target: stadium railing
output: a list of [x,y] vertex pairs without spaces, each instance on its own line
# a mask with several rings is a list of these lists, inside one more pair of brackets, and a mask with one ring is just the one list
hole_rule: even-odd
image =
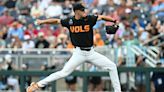
[[[61,63],[62,64],[69,59],[72,53],[72,50],[64,49],[26,49],[28,50],[20,49],[0,49],[0,58],[4,58],[6,54],[7,55],[11,55],[13,62],[19,70],[20,67],[21,69],[21,65],[25,63],[27,63],[32,66],[29,68],[31,69],[38,69],[40,65],[45,64],[49,65],[48,66]],[[142,55],[147,58],[146,62],[148,66],[155,67],[158,57],[153,58],[155,57],[152,56],[158,56],[157,54],[160,52],[159,47],[152,47],[134,46],[124,46],[120,48],[122,49],[121,54],[126,62],[126,66],[135,66],[136,55],[137,56]],[[110,60],[115,62],[117,65],[118,61],[118,53],[120,53],[121,52],[117,49],[119,48],[113,48],[109,46],[104,46],[102,47],[96,47],[95,50],[100,53],[104,55],[110,59]],[[154,50],[155,49],[156,49],[155,52],[159,52],[154,54]],[[37,66],[33,66],[37,64]],[[149,53],[152,52],[153,52],[153,53]]]
[[[61,50],[53,49],[32,49],[28,50],[18,49],[1,49],[0,52],[0,58],[4,58],[6,54],[7,55],[11,55],[13,60],[14,64],[16,64],[18,70],[14,71],[0,71],[0,75],[14,75],[19,76],[20,80],[21,84],[20,82],[21,88],[20,86],[21,92],[25,92],[25,86],[24,84],[25,80],[25,76],[29,76],[27,75],[34,76],[39,76],[48,75],[54,71],[41,71],[39,70],[41,65],[46,63],[48,66],[53,65],[58,63],[59,64],[58,66],[63,65],[66,60],[71,56],[72,52],[72,50],[60,49]],[[136,53],[140,53],[139,52],[138,50],[133,51],[132,48],[135,46],[131,46],[131,47],[124,47],[124,49],[126,48],[126,55],[124,55],[126,60],[126,66],[124,67],[120,67],[118,68],[119,72],[134,72],[132,73],[139,72],[143,72],[146,76],[146,92],[150,92],[150,72],[164,72],[164,69],[162,68],[144,67],[136,67],[135,63]],[[89,76],[107,76],[108,74],[108,72],[102,71],[92,72],[88,72],[84,64],[82,68],[84,68],[80,71],[76,71],[71,75],[75,75],[83,77],[83,92],[87,92],[88,79],[86,78]],[[95,50],[102,54],[106,56],[116,63],[118,63],[117,61],[117,57],[115,52],[117,52],[117,48],[115,49],[108,46],[103,46],[105,47],[101,47],[95,48]],[[24,63],[28,63],[30,67],[29,68],[30,71],[21,71],[21,65]],[[56,88],[56,82],[52,83],[52,92],[55,92]],[[59,68],[63,67],[61,66],[62,67],[57,67]],[[143,46],[142,50],[144,48]],[[60,65],[59,62],[61,63]],[[148,48],[147,46],[146,48]],[[142,54],[141,52],[140,54]],[[37,62],[38,61],[40,62]]]
[[[1,69],[0,74],[1,75],[12,75],[19,76],[20,80],[20,88],[21,92],[25,92],[25,77],[28,76],[45,76],[50,74],[54,72],[55,71],[2,71]],[[150,83],[151,85],[150,80],[150,72],[164,72],[164,68],[159,68],[143,67],[119,67],[118,69],[119,73],[122,72],[143,72],[146,76],[146,92],[151,92]],[[83,78],[83,86],[82,88],[83,92],[88,92],[88,76],[108,76],[109,73],[104,71],[105,72],[100,71],[102,72],[96,72],[80,71],[76,71],[71,74],[74,76],[78,76]],[[56,92],[56,83],[55,81],[51,83],[52,88],[51,91],[52,92]]]

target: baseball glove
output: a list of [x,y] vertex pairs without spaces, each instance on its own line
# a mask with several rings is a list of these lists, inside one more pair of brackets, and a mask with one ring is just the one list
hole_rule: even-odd
[[117,24],[115,24],[111,26],[106,26],[106,33],[109,34],[115,34],[117,31],[119,27]]

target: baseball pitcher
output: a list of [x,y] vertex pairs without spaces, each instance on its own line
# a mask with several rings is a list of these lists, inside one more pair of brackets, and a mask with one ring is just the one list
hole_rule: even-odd
[[[27,88],[27,92],[32,92],[37,90],[42,87],[46,86],[47,84],[51,82],[67,76],[73,72],[76,67],[87,61],[88,62],[93,64],[97,66],[107,70],[109,72],[114,90],[116,92],[121,92],[120,82],[119,81],[117,69],[116,65],[110,60],[106,57],[94,51],[93,42],[93,27],[96,23],[97,20],[102,20],[109,21],[115,23],[116,23],[116,20],[113,19],[103,15],[87,15],[85,11],[85,6],[81,3],[75,3],[73,6],[73,10],[75,14],[74,16],[66,18],[67,19],[55,19],[57,18],[42,20],[37,20],[37,23],[40,24],[60,24],[64,27],[68,28],[69,30],[71,41],[75,48],[72,56],[69,60],[65,65],[62,70],[61,70],[57,72],[53,73],[47,77],[42,80],[41,80],[38,82],[34,82]],[[117,25],[114,29],[118,29]]]

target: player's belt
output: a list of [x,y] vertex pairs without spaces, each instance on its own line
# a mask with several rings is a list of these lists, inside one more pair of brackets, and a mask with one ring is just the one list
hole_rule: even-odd
[[80,47],[81,50],[90,51],[92,47]]

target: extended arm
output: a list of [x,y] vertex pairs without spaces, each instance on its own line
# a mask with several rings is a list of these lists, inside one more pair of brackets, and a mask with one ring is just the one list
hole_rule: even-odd
[[58,19],[52,18],[51,19],[39,20],[40,19],[36,20],[36,21],[38,25],[43,24],[60,24],[61,22],[60,21],[62,20]]
[[103,20],[111,22],[115,23],[114,24],[109,26],[106,26],[106,30],[107,34],[115,34],[119,27],[118,25],[118,21],[117,21],[114,19],[107,16],[102,15],[98,15],[98,19],[96,20]]
[[102,15],[98,15],[98,20],[103,20],[116,23],[116,20],[107,16]]

